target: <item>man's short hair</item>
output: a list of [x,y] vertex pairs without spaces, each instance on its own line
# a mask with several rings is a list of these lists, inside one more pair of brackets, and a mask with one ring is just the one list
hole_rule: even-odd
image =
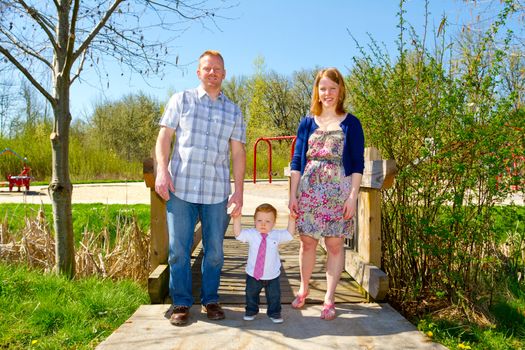
[[199,62],[205,56],[215,56],[220,58],[224,66],[224,60],[220,52],[216,50],[206,50],[206,51],[202,53],[199,57]]

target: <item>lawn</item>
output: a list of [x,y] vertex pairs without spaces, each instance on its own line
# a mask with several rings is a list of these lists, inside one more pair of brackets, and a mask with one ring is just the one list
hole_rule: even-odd
[[72,280],[50,274],[44,274],[38,270],[31,270],[22,266],[17,266],[0,262],[0,331],[0,349],[92,349],[119,327],[142,304],[149,304],[148,293],[136,283],[128,280],[116,281],[94,277]]

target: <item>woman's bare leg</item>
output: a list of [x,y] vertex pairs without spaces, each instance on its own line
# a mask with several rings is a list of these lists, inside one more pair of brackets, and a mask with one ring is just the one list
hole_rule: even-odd
[[300,287],[297,295],[304,295],[308,292],[309,288],[309,284],[316,260],[316,252],[318,240],[308,236],[300,236],[301,242],[300,250],[299,255],[299,260],[301,279]]
[[325,304],[333,304],[335,300],[335,291],[341,275],[344,265],[344,252],[343,247],[344,239],[337,237],[326,237],[325,242],[327,253],[326,274],[327,288],[324,300]]

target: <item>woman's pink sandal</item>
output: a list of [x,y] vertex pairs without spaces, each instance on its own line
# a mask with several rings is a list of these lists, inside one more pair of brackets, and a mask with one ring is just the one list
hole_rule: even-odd
[[326,320],[332,320],[336,318],[336,314],[335,305],[332,303],[329,304],[325,303],[323,305],[323,309],[322,309],[320,318]]
[[301,294],[297,293],[296,297],[291,304],[291,307],[295,309],[299,309],[303,307],[305,304],[306,299],[308,295],[308,293]]

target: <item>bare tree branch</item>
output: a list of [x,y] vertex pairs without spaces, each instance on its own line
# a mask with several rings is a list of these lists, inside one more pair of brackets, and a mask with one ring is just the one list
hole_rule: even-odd
[[0,51],[12,64],[16,66],[19,71],[24,75],[47,100],[52,104],[50,105],[55,105],[56,101],[47,91],[33,76],[14,56],[12,56],[10,52],[2,46],[0,44]]
[[78,78],[79,78],[81,71],[82,71],[86,56],[86,52],[85,50],[82,54],[79,65],[78,65],[76,73],[75,73],[71,79],[71,83],[72,83]]
[[10,41],[12,45],[16,46],[19,49],[24,53],[33,57],[37,59],[43,63],[50,68],[52,68],[52,64],[37,52],[32,49],[29,47],[23,44],[23,40],[13,36],[12,34],[3,30],[3,28],[0,28],[0,33],[4,34]]
[[39,25],[46,34],[51,44],[56,51],[57,45],[54,35],[52,31],[53,26],[34,8],[27,5],[24,0],[17,0],[24,8],[27,12]]
[[63,73],[69,72],[72,65],[74,61],[73,54],[72,54],[74,49],[75,41],[76,25],[78,16],[79,6],[79,0],[74,0],[73,12],[72,13],[67,48],[66,60]]
[[[161,8],[172,11],[176,13],[183,18],[187,19],[188,20],[194,20],[202,18],[202,15],[193,16],[193,17],[188,16],[183,13],[178,9],[179,4],[178,0],[176,3],[176,7],[170,6],[170,5],[151,0],[147,2],[153,9],[155,5]],[[214,14],[206,12],[205,15],[213,15]]]
[[75,61],[83,51],[87,49],[87,48],[96,36],[100,31],[106,24],[109,19],[123,0],[115,0],[114,2],[106,12],[103,17],[99,22],[97,26],[95,27],[84,41],[75,52],[73,56],[72,60]]

